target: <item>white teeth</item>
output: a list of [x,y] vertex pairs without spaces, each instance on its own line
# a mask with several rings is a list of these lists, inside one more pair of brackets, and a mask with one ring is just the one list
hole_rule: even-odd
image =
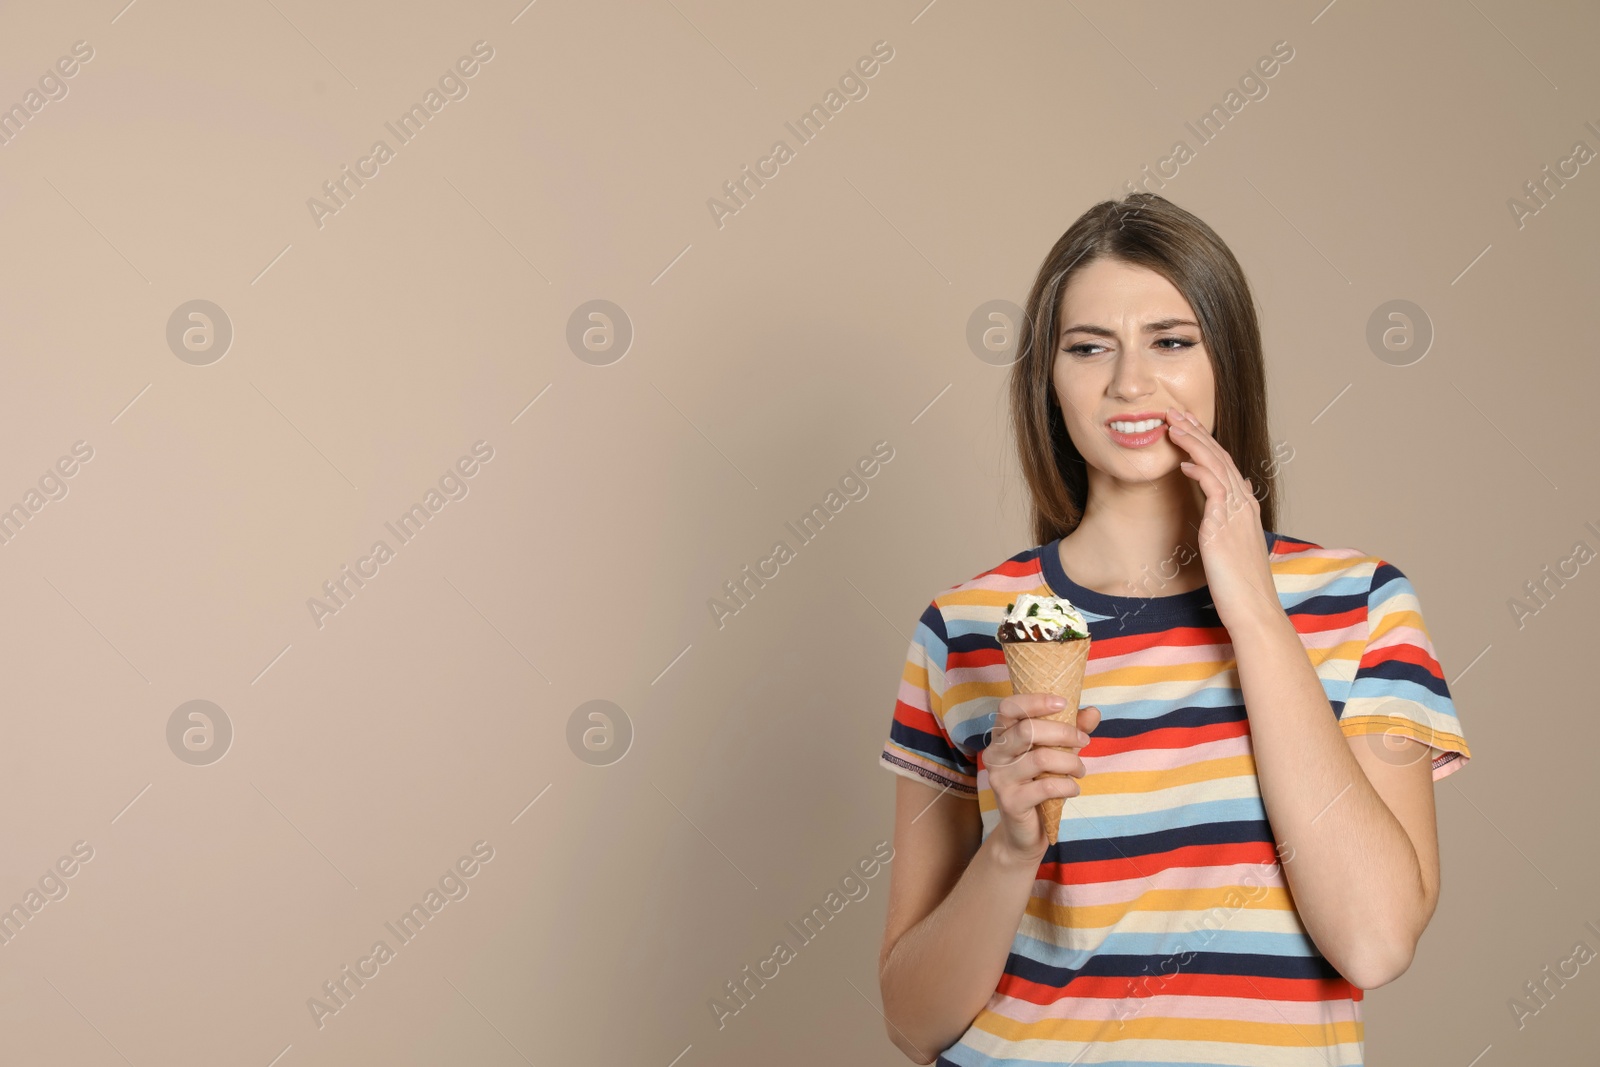
[[1149,419],[1137,422],[1114,421],[1109,424],[1113,430],[1122,433],[1143,433],[1162,425],[1163,419]]

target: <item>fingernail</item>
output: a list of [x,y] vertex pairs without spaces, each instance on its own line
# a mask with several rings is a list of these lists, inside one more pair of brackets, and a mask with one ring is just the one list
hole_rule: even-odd
[[1050,708],[1059,710],[1066,708],[1066,699],[1059,697],[1052,697],[1046,702]]

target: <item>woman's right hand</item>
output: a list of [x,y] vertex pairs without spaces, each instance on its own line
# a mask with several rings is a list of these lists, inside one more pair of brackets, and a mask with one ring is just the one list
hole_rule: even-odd
[[[1089,734],[1098,726],[1101,716],[1097,706],[1079,708],[1076,727],[1041,717],[1061,711],[1061,699],[1045,693],[1026,693],[1002,698],[983,760],[1000,815],[1000,823],[992,833],[1018,858],[1037,862],[1049,848],[1038,805],[1048,797],[1073,797],[1080,793],[1078,780],[1086,768],[1076,751],[1089,743]],[[1051,778],[1046,772],[1069,776]]]

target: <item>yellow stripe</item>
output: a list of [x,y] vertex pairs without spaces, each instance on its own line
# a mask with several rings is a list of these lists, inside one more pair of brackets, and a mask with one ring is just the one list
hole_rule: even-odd
[[1030,1023],[1020,1023],[986,1009],[979,1014],[973,1026],[1009,1041],[1103,1041],[1108,1027],[1116,1033],[1119,1040],[1156,1039],[1164,1042],[1228,1042],[1242,1044],[1306,1047],[1316,1038],[1328,1044],[1355,1043],[1363,1039],[1363,1023],[1349,1021],[1325,1023],[1314,1026],[1277,1023],[1165,1017],[1140,1014],[1126,1019],[1098,1020],[1045,1019]]
[[[1066,929],[1107,928],[1132,912],[1203,912],[1211,908],[1292,911],[1293,905],[1285,888],[1269,886],[1249,887],[1223,886],[1207,889],[1144,890],[1136,901],[1093,906],[1059,905],[1045,898],[1031,897],[1025,909],[1026,914]],[[1243,904],[1229,902],[1230,898],[1242,900]],[[1252,894],[1259,898],[1251,901]]]
[[1353,677],[1354,670],[1358,665],[1365,646],[1364,640],[1352,639],[1323,649],[1312,647],[1305,650],[1315,666],[1331,660],[1342,660],[1349,663]]
[[1168,770],[1115,772],[1111,771],[1099,771],[1079,779],[1083,796],[1089,796],[1128,793],[1143,793],[1185,785],[1224,780],[1235,777],[1253,777],[1256,773],[1253,756],[1249,754],[1203,761]]
[[948,707],[954,708],[970,701],[986,697],[1003,698],[1014,694],[1011,683],[1008,676],[1004,681],[978,681],[957,683],[949,687],[944,695]]
[[1291,556],[1275,559],[1272,564],[1273,571],[1291,575],[1312,576],[1335,574],[1358,569],[1364,565],[1371,565],[1375,571],[1379,557],[1371,556],[1336,558],[1314,555],[1308,551]]
[[1042,582],[1032,588],[1011,592],[979,588],[947,593],[937,598],[937,605],[942,608],[961,606],[969,606],[1004,609],[1020,595],[1026,593],[1041,595],[1049,593],[1046,587]]
[[1186,664],[1143,665],[1106,669],[1097,672],[1085,671],[1085,686],[1106,687],[1125,686],[1129,687],[1156,682],[1202,681],[1233,672],[1235,665],[1234,659],[1221,660],[1212,658],[1199,660]]
[[1444,731],[1430,728],[1402,718],[1381,716],[1357,716],[1340,720],[1341,729],[1347,737],[1359,736],[1392,731],[1400,735],[1410,737],[1422,743],[1440,749],[1458,751],[1470,758],[1470,753],[1462,736]]
[[1429,634],[1426,625],[1421,615],[1416,609],[1396,608],[1387,611],[1380,615],[1376,627],[1370,630],[1367,642],[1372,643],[1396,628],[1403,626],[1413,628],[1425,634]]

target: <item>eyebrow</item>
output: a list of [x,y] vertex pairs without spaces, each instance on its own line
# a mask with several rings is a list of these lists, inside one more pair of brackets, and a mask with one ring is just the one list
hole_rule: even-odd
[[[1198,327],[1197,323],[1191,320],[1170,318],[1146,323],[1142,328],[1145,333],[1161,332],[1181,326]],[[1062,331],[1063,335],[1076,332],[1080,332],[1105,337],[1115,337],[1115,331],[1106,327],[1090,324],[1077,324],[1066,328]]]

